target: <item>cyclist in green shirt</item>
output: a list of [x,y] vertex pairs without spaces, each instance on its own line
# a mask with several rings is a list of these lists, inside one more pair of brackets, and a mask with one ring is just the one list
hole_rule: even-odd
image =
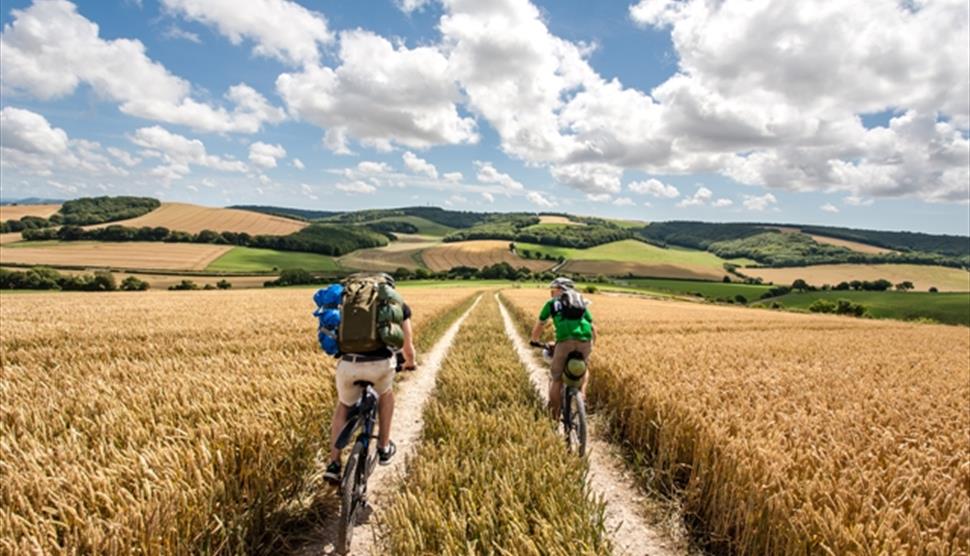
[[543,306],[532,332],[531,339],[533,343],[538,342],[550,318],[554,324],[556,344],[551,363],[551,378],[549,386],[549,409],[554,419],[559,419],[563,381],[562,377],[568,354],[574,351],[582,353],[587,365],[587,371],[581,380],[580,389],[584,398],[589,374],[589,360],[596,334],[592,316],[587,308],[583,310],[582,318],[567,318],[563,311],[562,304],[559,300],[561,295],[568,290],[574,290],[573,281],[567,278],[557,278],[549,285],[551,297]]

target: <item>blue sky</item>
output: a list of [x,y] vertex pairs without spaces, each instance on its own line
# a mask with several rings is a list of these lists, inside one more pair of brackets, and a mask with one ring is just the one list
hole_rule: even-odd
[[648,220],[769,221],[970,234],[970,59],[967,2],[936,1],[914,11],[893,2],[722,2],[647,0],[639,2],[403,0],[366,2],[263,0],[13,1],[3,3],[0,72],[2,127],[0,178],[3,198],[138,194],[211,205],[262,204],[333,210],[427,204],[467,210],[552,211]]

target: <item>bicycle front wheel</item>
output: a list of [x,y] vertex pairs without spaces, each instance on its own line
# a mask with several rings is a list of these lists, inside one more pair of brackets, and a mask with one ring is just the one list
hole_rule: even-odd
[[350,455],[347,460],[341,483],[341,509],[336,548],[339,554],[349,554],[353,533],[353,529],[356,524],[357,513],[362,503],[361,493],[362,489],[361,481],[366,481],[366,474],[364,470],[366,463],[366,455],[363,442],[358,441],[354,445]]
[[566,395],[567,402],[564,414],[564,431],[568,448],[582,458],[586,453],[587,435],[586,409],[581,393],[577,390],[570,388]]

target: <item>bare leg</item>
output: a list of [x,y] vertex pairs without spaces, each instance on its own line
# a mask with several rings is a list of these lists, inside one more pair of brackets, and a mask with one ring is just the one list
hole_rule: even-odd
[[561,379],[559,380],[551,380],[549,384],[549,393],[548,391],[549,404],[548,408],[553,419],[559,421],[562,399],[562,389],[563,383]]
[[337,438],[346,423],[348,412],[350,407],[338,402],[336,405],[332,419],[331,432],[331,453],[330,457],[331,461],[339,461],[340,455],[340,450],[336,448],[336,444]]
[[378,407],[379,421],[378,427],[379,431],[378,447],[382,449],[387,447],[389,440],[394,407],[394,396],[393,389],[389,389],[379,397]]

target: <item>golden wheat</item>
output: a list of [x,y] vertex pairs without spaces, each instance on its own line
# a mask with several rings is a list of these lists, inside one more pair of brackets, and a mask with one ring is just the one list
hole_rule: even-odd
[[[681,491],[691,522],[713,548],[743,554],[848,553],[889,554],[967,554],[970,546],[970,341],[966,328],[802,315],[593,294],[592,310],[600,336],[592,358],[590,401],[611,420],[614,434],[650,463],[654,486]],[[522,290],[503,294],[515,305],[522,328],[530,326],[547,294]]]
[[409,462],[407,480],[382,519],[390,554],[475,554],[560,555],[609,553],[601,503],[593,501],[584,484],[586,462],[568,453],[538,398],[506,335],[493,296],[486,296],[465,324],[443,366],[433,398],[426,407],[422,444],[415,458]]
[[[333,402],[332,363],[316,346],[311,289],[212,292],[4,295],[0,310],[2,321],[2,405],[0,417],[0,554],[240,553],[254,547],[268,531],[273,510],[294,493],[312,465],[315,452],[328,441],[326,431]],[[454,318],[449,309],[473,293],[463,289],[405,290],[418,336],[438,318]]]

